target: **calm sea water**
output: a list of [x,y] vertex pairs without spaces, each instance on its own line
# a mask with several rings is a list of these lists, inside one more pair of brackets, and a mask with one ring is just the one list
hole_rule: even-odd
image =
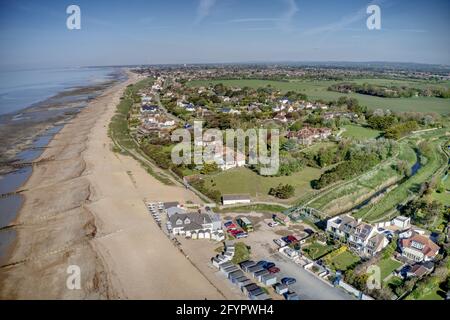
[[[14,121],[14,114],[21,114],[23,109],[52,97],[61,92],[78,87],[84,87],[104,83],[110,80],[122,80],[125,76],[118,68],[110,67],[100,68],[76,68],[33,70],[0,71],[0,115],[8,115],[4,121]],[[23,202],[23,196],[18,193],[4,197],[0,197],[0,265],[6,262],[8,250],[16,235],[16,230],[6,228],[16,217]],[[20,161],[33,161],[43,152],[41,148],[46,146],[57,132],[62,129],[62,125],[53,125],[42,134],[34,139],[31,148],[24,150],[15,156]],[[32,167],[25,167],[5,174],[0,175],[0,194],[4,195],[19,189],[31,175]],[[80,103],[87,103],[88,95],[83,95],[80,102],[80,95],[75,98]],[[45,111],[32,112],[32,117],[36,119],[40,118],[40,114],[44,113],[49,116]],[[71,101],[65,97],[59,101]]]
[[0,115],[17,111],[44,100],[60,92],[74,87],[90,85],[103,82],[109,80],[114,69],[109,67],[95,67],[90,68],[73,68],[30,70],[0,71]]

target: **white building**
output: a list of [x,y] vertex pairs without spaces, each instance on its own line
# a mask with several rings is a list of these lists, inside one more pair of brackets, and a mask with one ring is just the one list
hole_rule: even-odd
[[223,205],[239,204],[244,203],[250,203],[251,201],[249,195],[244,195],[240,194],[238,195],[234,195],[228,194],[230,195],[223,195],[222,197],[222,201]]
[[349,248],[362,256],[372,256],[388,245],[389,241],[383,233],[382,233],[376,228],[359,220],[357,220],[347,214],[339,216],[327,220],[327,226],[326,231],[333,235],[335,237],[347,243]]

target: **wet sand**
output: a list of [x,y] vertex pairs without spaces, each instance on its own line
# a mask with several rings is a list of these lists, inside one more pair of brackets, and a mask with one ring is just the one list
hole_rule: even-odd
[[[116,85],[95,99],[58,133],[40,157],[54,159],[34,167],[32,175],[23,188],[25,200],[19,215],[9,228],[18,234],[7,264],[0,267],[0,298],[7,299],[223,299],[222,295],[172,244],[148,214],[143,199],[154,201],[184,201],[202,202],[197,197],[181,186],[166,186],[148,174],[134,159],[114,153],[107,133],[108,125],[126,85],[137,80],[137,76],[132,74],[127,82]],[[78,265],[81,271],[81,290],[69,290],[66,285],[68,275],[66,271],[69,265]]]

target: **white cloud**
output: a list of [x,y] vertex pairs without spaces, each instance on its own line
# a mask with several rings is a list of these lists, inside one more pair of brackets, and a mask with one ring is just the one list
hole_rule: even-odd
[[209,16],[212,9],[216,3],[216,0],[200,0],[197,9],[197,17],[195,22],[198,23],[199,23]]

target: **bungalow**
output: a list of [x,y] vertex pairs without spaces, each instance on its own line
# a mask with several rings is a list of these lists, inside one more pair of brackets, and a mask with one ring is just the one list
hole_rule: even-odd
[[420,262],[431,261],[435,258],[439,251],[439,246],[432,241],[427,237],[423,235],[417,233],[413,233],[411,237],[402,239],[399,240],[399,246],[401,251],[401,255],[409,260]]
[[249,203],[251,202],[250,197],[249,195],[241,194],[228,194],[222,196],[222,201],[223,205],[228,205],[245,203]]
[[389,241],[384,234],[380,232],[380,230],[368,224],[354,218],[346,214],[345,215],[337,216],[327,220],[327,224],[326,231],[333,236],[347,243],[350,249],[354,251],[362,257],[369,257],[374,255],[388,245]]

